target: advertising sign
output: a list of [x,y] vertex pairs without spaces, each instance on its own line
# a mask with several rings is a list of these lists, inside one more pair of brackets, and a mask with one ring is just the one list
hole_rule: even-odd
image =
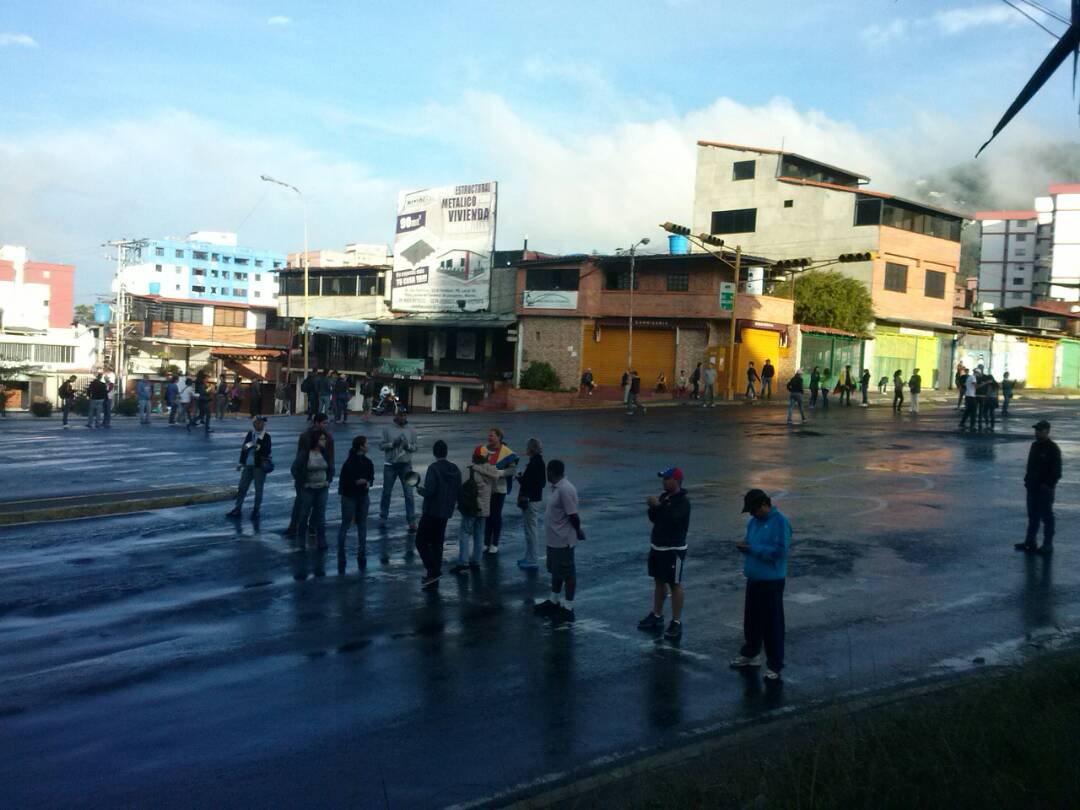
[[494,248],[496,220],[497,182],[441,187],[400,193],[395,233],[391,299],[391,308],[396,311],[421,312],[461,312],[487,309],[489,305],[490,278]]

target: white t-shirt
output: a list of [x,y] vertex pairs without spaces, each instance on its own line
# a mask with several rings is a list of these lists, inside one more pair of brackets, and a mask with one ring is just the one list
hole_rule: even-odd
[[188,385],[179,393],[179,399],[182,404],[189,404],[192,402],[194,391],[194,386]]
[[393,394],[393,389],[389,386],[383,386],[380,392],[380,397],[384,398]]
[[974,373],[968,373],[965,378],[965,397],[976,397],[976,379]]

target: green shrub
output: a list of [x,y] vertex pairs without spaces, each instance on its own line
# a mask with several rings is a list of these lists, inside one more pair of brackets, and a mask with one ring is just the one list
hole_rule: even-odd
[[113,408],[112,412],[116,415],[125,416],[135,416],[138,411],[137,401],[135,397],[126,397],[121,399]]
[[48,401],[35,401],[31,403],[30,412],[36,417],[48,417],[52,415],[53,409],[52,403]]
[[561,391],[561,382],[557,373],[548,362],[532,362],[521,376],[520,387],[524,389],[547,391]]

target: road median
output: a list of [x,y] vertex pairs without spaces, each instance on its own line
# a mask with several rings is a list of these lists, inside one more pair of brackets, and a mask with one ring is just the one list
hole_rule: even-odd
[[161,488],[86,494],[78,494],[59,497],[0,501],[0,526],[82,518],[127,513],[230,500],[237,494],[234,486],[179,486]]

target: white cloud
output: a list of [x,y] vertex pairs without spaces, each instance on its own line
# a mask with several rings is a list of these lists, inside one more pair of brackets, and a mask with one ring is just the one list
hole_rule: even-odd
[[292,21],[290,17],[282,15],[275,15],[268,18],[267,23],[268,25],[281,26],[291,25]]
[[[886,23],[872,24],[862,29],[859,34],[864,45],[873,48],[890,44],[904,38],[910,33],[928,30],[944,36],[958,35],[978,27],[1030,25],[1030,21],[1015,9],[1004,4],[988,4],[976,6],[940,10],[928,16],[911,18],[896,18]],[[1024,11],[1044,25],[1054,30],[1053,26],[1060,24],[1034,7],[1024,6]]]
[[883,46],[901,38],[905,35],[908,27],[907,21],[903,19],[896,19],[884,24],[873,24],[861,30],[858,35],[865,45],[872,48]]
[[27,34],[15,33],[0,33],[0,47],[13,46],[32,47],[38,47],[37,41]]

